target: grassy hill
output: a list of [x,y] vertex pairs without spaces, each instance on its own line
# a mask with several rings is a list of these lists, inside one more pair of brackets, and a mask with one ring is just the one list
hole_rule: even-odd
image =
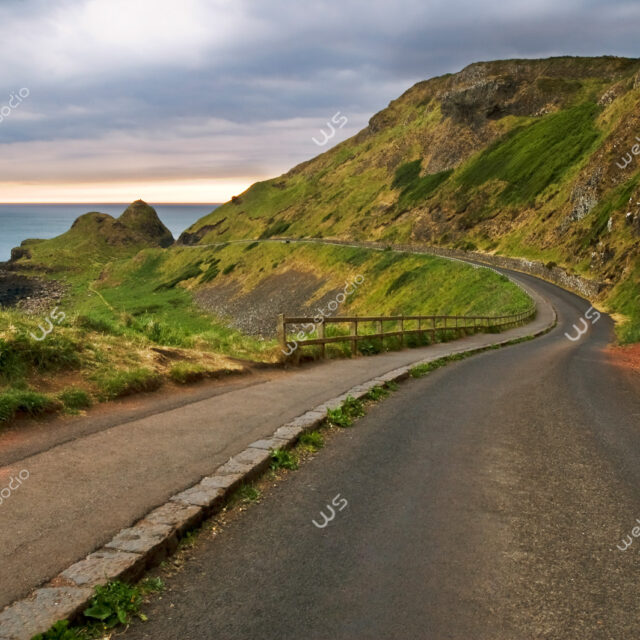
[[238,238],[315,237],[417,242],[528,258],[557,264],[576,274],[609,282],[612,287],[604,303],[620,317],[619,336],[623,342],[640,340],[640,257],[640,165],[632,152],[640,134],[640,60],[610,57],[592,58],[561,57],[542,60],[514,60],[474,63],[460,72],[418,83],[370,120],[368,127],[332,149],[274,179],[260,182],[194,224],[178,239],[180,244],[203,244]]
[[[275,339],[275,322],[278,312],[314,315],[357,277],[361,283],[335,313],[508,314],[527,309],[531,301],[518,287],[494,272],[429,256],[328,245],[263,242],[225,243],[209,247],[159,246],[155,238],[130,237],[104,213],[81,216],[67,233],[52,240],[26,243],[30,253],[13,262],[12,269],[62,281],[68,287],[53,317],[51,333],[39,341],[46,319],[16,310],[0,310],[0,424],[18,413],[39,413],[64,409],[76,411],[96,402],[157,388],[168,382],[177,384],[242,371],[245,365],[236,358],[275,362],[283,355]],[[383,346],[373,342],[361,345],[364,353],[377,353]],[[331,346],[330,355],[347,355],[347,344]],[[383,347],[393,348],[392,340]]]

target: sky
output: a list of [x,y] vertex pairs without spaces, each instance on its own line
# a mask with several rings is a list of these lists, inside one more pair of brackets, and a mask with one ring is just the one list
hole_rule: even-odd
[[[554,55],[613,55],[637,57],[640,28],[640,3],[636,0],[464,0],[307,0],[0,0],[0,202],[129,202],[139,197],[152,202],[224,202],[256,181],[280,174],[361,130],[371,116],[418,81],[460,69],[477,60],[548,57]],[[322,132],[337,113],[348,121],[324,146]]]

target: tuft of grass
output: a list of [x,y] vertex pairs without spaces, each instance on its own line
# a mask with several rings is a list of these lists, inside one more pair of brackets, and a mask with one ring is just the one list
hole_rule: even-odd
[[364,415],[364,407],[361,401],[356,399],[349,395],[342,405],[342,410],[349,416],[354,419],[360,417]]
[[369,390],[364,397],[367,400],[371,401],[376,402],[388,396],[389,392],[385,388],[381,386],[376,386]]
[[0,393],[0,423],[9,421],[19,413],[23,413],[32,416],[36,416],[55,411],[61,407],[61,403],[45,394],[28,390],[10,389]]
[[260,490],[254,486],[250,484],[242,484],[236,493],[236,499],[244,503],[250,503],[258,501],[262,495]]
[[88,640],[88,635],[84,630],[70,626],[70,622],[67,620],[60,620],[53,625],[48,631],[33,636],[32,640]]
[[386,389],[390,391],[396,391],[399,389],[399,385],[394,381],[390,381],[385,384]]
[[67,410],[73,411],[77,411],[88,408],[92,405],[92,401],[90,395],[84,390],[76,388],[68,388],[59,393],[57,397],[62,403]]
[[429,373],[448,364],[453,361],[461,360],[472,354],[474,352],[454,354],[440,358],[430,362],[418,365],[410,369],[410,375],[415,378],[425,377]]
[[300,437],[299,442],[300,445],[309,451],[314,452],[318,450],[324,446],[324,438],[321,432],[316,430],[310,432],[302,434]]
[[334,409],[327,409],[327,422],[332,426],[344,428],[350,427],[353,423],[353,419],[347,414],[343,411],[342,407]]
[[157,390],[161,385],[162,381],[160,375],[149,369],[140,367],[132,369],[106,373],[104,373],[93,378],[100,388],[101,395],[106,399],[113,399],[140,392]]
[[179,362],[172,366],[169,373],[170,378],[175,382],[181,384],[188,384],[203,379],[206,375],[206,368],[199,364],[188,362]]
[[294,470],[298,468],[298,460],[294,453],[282,448],[278,448],[271,451],[271,463],[270,465],[272,470],[285,469]]

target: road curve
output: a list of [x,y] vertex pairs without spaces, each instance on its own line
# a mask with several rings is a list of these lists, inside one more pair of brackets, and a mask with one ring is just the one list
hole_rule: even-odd
[[[168,592],[149,607],[150,622],[134,625],[125,635],[126,640],[289,639],[427,639],[431,640],[628,639],[640,633],[637,599],[640,538],[623,552],[618,547],[640,519],[640,385],[636,376],[616,366],[606,347],[612,338],[612,322],[604,315],[579,341],[566,338],[590,304],[571,293],[521,273],[517,277],[549,299],[558,311],[558,327],[541,338],[451,364],[422,379],[410,380],[351,429],[334,438],[327,448],[212,539],[204,539],[182,571],[168,581]],[[324,529],[313,525],[337,493],[349,503]]]
[[423,348],[388,352],[374,357],[326,361],[288,371],[266,371],[243,380],[231,381],[223,388],[207,386],[185,391],[180,398],[152,396],[156,404],[152,410],[134,398],[128,406],[102,416],[99,410],[83,417],[41,423],[0,433],[0,487],[7,487],[19,473],[28,474],[28,479],[0,503],[0,567],[0,608],[26,595],[105,543],[175,494],[195,484],[253,441],[269,436],[281,425],[359,384],[402,366],[457,351],[482,347],[545,329],[553,320],[553,311],[548,303],[540,303],[535,321],[499,334],[478,334],[455,341]]

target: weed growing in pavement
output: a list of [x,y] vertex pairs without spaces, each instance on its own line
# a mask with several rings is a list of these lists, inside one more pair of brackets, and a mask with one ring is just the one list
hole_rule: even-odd
[[415,378],[423,377],[432,371],[444,366],[450,362],[464,359],[474,352],[465,353],[453,354],[449,356],[443,357],[430,362],[421,364],[414,367],[410,370],[410,375]]
[[102,638],[106,632],[119,626],[128,624],[134,615],[145,622],[147,618],[140,610],[145,598],[149,594],[159,592],[164,589],[164,582],[159,578],[148,578],[135,585],[129,585],[120,581],[114,581],[95,587],[95,594],[89,605],[84,611],[81,619],[77,625],[71,626],[69,621],[59,621],[46,632],[35,636],[32,640],[88,640],[94,638]]
[[261,492],[258,488],[251,484],[242,484],[236,493],[237,499],[238,501],[246,504],[247,503],[255,502],[259,500],[261,496]]
[[355,419],[364,415],[364,407],[361,401],[350,396],[342,403],[342,410],[350,417]]
[[353,423],[354,419],[364,415],[364,407],[361,401],[349,396],[342,404],[341,406],[335,409],[327,409],[327,423],[331,426],[335,426],[343,428],[350,427]]
[[324,446],[324,438],[319,430],[315,430],[310,432],[302,434],[299,439],[299,443],[302,448],[312,453],[318,450]]
[[376,386],[369,390],[364,397],[364,399],[369,401],[376,402],[388,396],[389,392],[385,388],[381,386]]
[[334,409],[327,409],[327,421],[330,426],[345,428],[352,426],[353,421],[350,416],[343,411],[342,407]]
[[298,468],[298,460],[295,454],[285,449],[279,448],[271,450],[271,464],[270,466],[272,470],[282,469],[295,470]]
[[89,637],[85,631],[79,628],[74,627],[72,628],[69,627],[70,623],[68,620],[60,620],[53,625],[47,632],[34,636],[31,640],[88,640]]
[[388,390],[394,392],[398,390],[399,386],[397,382],[393,381],[388,381],[385,386]]

